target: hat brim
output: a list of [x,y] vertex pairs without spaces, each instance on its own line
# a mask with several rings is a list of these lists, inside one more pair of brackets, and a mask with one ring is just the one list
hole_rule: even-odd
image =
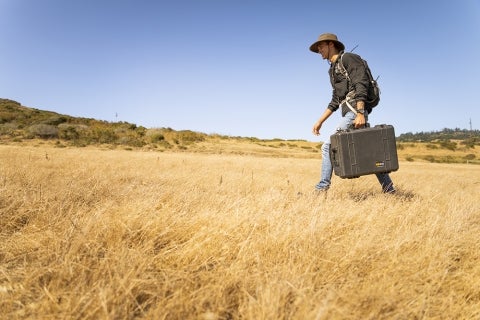
[[339,41],[331,40],[319,40],[321,41],[317,41],[311,45],[309,49],[313,52],[315,53],[319,53],[318,50],[318,46],[321,42],[325,42],[330,41],[336,43],[340,50],[340,51],[344,51],[345,49],[345,47],[343,43]]

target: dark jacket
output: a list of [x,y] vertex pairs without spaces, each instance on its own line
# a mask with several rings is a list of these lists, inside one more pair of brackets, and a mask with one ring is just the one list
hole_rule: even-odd
[[[356,108],[356,101],[366,101],[369,81],[362,58],[358,55],[353,53],[344,53],[341,51],[338,58],[330,67],[329,71],[330,80],[333,90],[332,99],[328,106],[331,111],[336,111],[342,104],[342,117],[350,110],[344,101],[349,93],[351,107]],[[343,53],[343,65],[347,71],[351,82],[349,83],[340,64],[340,57]],[[370,114],[371,108],[366,108]]]

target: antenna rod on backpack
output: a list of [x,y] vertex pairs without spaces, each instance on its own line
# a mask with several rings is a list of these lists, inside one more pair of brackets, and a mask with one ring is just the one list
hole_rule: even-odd
[[357,44],[354,48],[349,51],[352,52],[360,45]]

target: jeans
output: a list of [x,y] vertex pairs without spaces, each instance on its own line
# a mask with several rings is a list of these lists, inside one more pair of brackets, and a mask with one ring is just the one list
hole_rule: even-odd
[[[330,187],[333,170],[333,168],[330,157],[330,137],[324,144],[323,144],[321,148],[322,154],[321,179],[319,183],[314,187],[318,190],[326,190]],[[395,191],[392,181],[388,173],[377,173],[376,176],[381,186],[384,193],[391,193]],[[346,130],[349,126],[353,124],[356,116],[352,111],[347,112],[338,125],[337,130]],[[368,115],[369,114],[365,113],[366,121],[368,121]]]

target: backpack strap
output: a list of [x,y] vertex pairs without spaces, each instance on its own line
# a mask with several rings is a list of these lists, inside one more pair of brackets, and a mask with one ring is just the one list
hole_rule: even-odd
[[356,115],[358,114],[357,110],[354,108],[353,107],[349,102],[349,98],[348,97],[341,103],[346,103],[347,107]]
[[[348,83],[352,82],[351,81],[347,71],[343,63],[343,55],[346,53],[342,53],[340,56],[339,63],[341,70],[342,74],[347,78]],[[341,106],[344,102],[350,110],[355,114],[357,114],[358,113],[354,107],[349,103],[349,101],[351,98],[349,94],[348,93],[346,97],[340,104]]]
[[339,62],[340,66],[343,71],[342,74],[346,77],[349,82],[350,82],[350,78],[348,74],[348,72],[345,67],[343,63],[343,57],[345,53],[342,53],[340,56]]

